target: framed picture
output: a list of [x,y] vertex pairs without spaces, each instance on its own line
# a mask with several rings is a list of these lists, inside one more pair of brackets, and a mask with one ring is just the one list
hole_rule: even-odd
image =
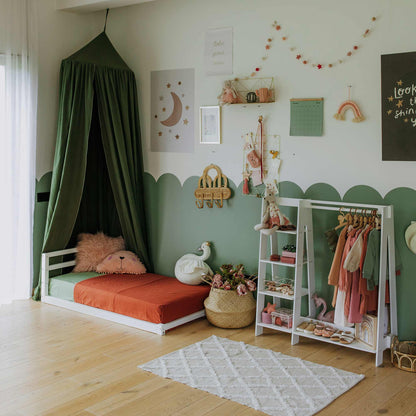
[[204,106],[200,108],[200,144],[221,144],[221,136],[220,132],[221,128],[220,123],[220,106]]

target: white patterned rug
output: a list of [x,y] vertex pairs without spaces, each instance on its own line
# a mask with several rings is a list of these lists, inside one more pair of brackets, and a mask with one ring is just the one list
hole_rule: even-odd
[[365,376],[317,364],[269,350],[214,336],[139,366],[139,368],[231,400],[263,412],[272,416],[306,416],[315,414],[359,382]]

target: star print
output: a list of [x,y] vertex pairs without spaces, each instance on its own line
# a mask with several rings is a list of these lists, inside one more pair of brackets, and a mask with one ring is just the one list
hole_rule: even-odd
[[185,125],[188,125],[188,120],[186,119],[184,119],[183,122]]
[[318,64],[317,67],[319,69],[321,69],[323,66],[320,64]]
[[400,79],[398,82],[397,80],[397,85],[401,86],[403,83],[402,79],[401,81]]
[[162,136],[162,132],[159,131],[158,134],[160,136]]
[[162,107],[162,111],[165,112],[166,110],[165,106],[163,109]]
[[391,102],[393,101],[393,96],[389,96],[391,97],[388,97],[388,101]]
[[391,109],[387,111],[388,116],[389,115],[393,112],[392,111]]
[[175,138],[178,139],[181,137],[178,135],[176,135]]
[[166,86],[168,87],[166,88],[170,88],[171,86],[171,84],[169,82]]
[[299,59],[297,60],[301,59],[301,55],[299,53],[296,57],[296,59]]
[[159,96],[159,100],[162,101],[163,101],[164,96],[163,98],[163,96]]
[[397,104],[395,105],[399,108],[401,108],[403,105],[403,100],[398,100]]

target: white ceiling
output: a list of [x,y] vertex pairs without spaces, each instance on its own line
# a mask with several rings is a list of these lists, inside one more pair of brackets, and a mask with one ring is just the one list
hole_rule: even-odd
[[110,8],[122,7],[137,4],[153,1],[156,0],[56,0],[56,9],[59,10],[75,12],[80,13],[86,13],[93,12]]

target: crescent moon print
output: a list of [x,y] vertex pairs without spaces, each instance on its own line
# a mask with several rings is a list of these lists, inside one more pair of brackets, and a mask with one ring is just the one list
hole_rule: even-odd
[[170,127],[171,127],[175,125],[180,121],[182,114],[182,103],[180,99],[177,95],[177,94],[173,92],[169,93],[171,94],[174,104],[173,106],[173,110],[171,114],[166,120],[160,122],[165,126]]
[[194,69],[180,69],[176,70],[151,71],[151,152],[167,152],[190,153],[194,152],[194,95],[195,91],[194,86]]

